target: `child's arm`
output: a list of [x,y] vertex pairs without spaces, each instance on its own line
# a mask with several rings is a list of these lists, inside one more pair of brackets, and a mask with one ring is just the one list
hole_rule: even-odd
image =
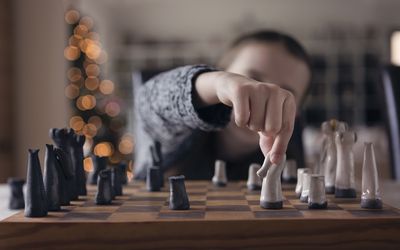
[[195,84],[195,96],[194,103],[196,107],[202,107],[222,103],[233,108],[235,119],[235,123],[240,127],[246,126],[251,130],[259,132],[260,138],[260,146],[265,156],[269,151],[272,162],[278,164],[281,160],[286,151],[288,143],[293,132],[296,110],[296,106],[294,97],[290,92],[272,84],[260,82],[235,74],[221,71],[219,72],[209,72],[201,74],[197,78]]

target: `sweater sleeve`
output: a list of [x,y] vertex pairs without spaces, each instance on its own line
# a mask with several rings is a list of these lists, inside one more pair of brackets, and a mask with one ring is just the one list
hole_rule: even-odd
[[[231,112],[231,108],[223,104],[219,104],[199,109],[195,108],[192,101],[193,91],[193,83],[198,75],[205,72],[215,71],[215,69],[205,65],[193,65],[180,67],[160,74],[151,79],[139,88],[136,97],[135,104],[136,116],[139,121],[140,128],[138,128],[141,133],[145,133],[147,138],[153,141],[158,141],[161,143],[163,156],[167,163],[173,161],[176,157],[179,146],[185,143],[196,130],[209,131],[217,130],[226,126],[230,119]],[[142,155],[149,150],[142,148],[140,158],[151,158],[150,155]],[[141,169],[141,162],[137,162],[135,169]],[[139,143],[147,147],[150,143]]]

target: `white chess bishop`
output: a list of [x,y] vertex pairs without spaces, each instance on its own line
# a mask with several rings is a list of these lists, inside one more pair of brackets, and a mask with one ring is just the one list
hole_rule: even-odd
[[355,198],[356,196],[355,186],[354,167],[354,162],[353,145],[357,140],[356,133],[349,131],[344,132],[336,132],[335,136],[335,140],[337,149],[337,164],[335,186],[335,197],[340,198]]
[[281,209],[283,206],[283,199],[281,183],[281,175],[282,171],[285,166],[286,158],[286,154],[279,165],[273,164],[271,163],[269,157],[269,153],[264,161],[262,167],[257,171],[257,175],[262,179],[262,184],[260,200],[260,207],[268,209]]

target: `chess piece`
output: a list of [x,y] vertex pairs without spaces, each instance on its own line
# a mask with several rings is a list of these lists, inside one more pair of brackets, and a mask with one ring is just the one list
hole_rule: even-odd
[[122,196],[122,190],[121,175],[119,172],[120,170],[117,165],[117,167],[113,167],[111,170],[111,182],[113,190],[115,196]]
[[161,187],[164,187],[164,175],[162,167],[162,157],[161,144],[159,141],[155,141],[154,145],[152,145],[150,146],[150,150],[152,158],[152,168],[157,168],[159,169],[158,174],[160,175],[158,179],[160,188]]
[[70,197],[70,200],[78,200],[78,190],[75,172],[75,165],[72,159],[72,142],[74,139],[74,131],[71,129],[58,129],[54,128],[50,130],[50,136],[54,142],[56,146],[64,151],[66,155],[66,161],[69,162],[65,165],[68,166],[71,177],[67,180],[67,184]]
[[337,132],[335,136],[335,140],[337,149],[337,166],[335,186],[335,197],[340,198],[355,198],[356,196],[354,174],[354,165],[353,146],[357,139],[356,134],[350,131],[344,132]]
[[150,191],[160,191],[161,187],[161,183],[160,179],[161,177],[160,170],[161,172],[160,168],[156,167],[151,167],[147,169],[146,186],[147,190]]
[[53,146],[53,150],[55,154],[56,160],[55,165],[57,172],[58,170],[59,195],[60,205],[62,206],[66,206],[70,205],[70,195],[69,191],[68,182],[72,177],[71,169],[69,165],[69,159],[67,155],[62,149]]
[[325,189],[324,177],[323,175],[315,174],[311,174],[310,177],[310,185],[308,199],[308,207],[311,209],[323,209],[327,208],[327,202],[326,198]]
[[95,201],[97,205],[108,205],[112,203],[113,196],[112,191],[111,177],[110,173],[112,173],[107,169],[103,169],[105,170],[100,171],[98,175],[97,190],[95,198]]
[[375,156],[373,144],[369,142],[364,143],[364,155],[362,173],[362,183],[361,206],[362,208],[373,209],[382,209],[382,204],[379,187],[377,166]]
[[304,172],[302,175],[302,190],[301,194],[300,199],[301,202],[306,203],[308,202],[309,191],[310,187],[310,180],[311,174],[309,173]]
[[186,178],[182,175],[178,176],[173,176],[169,177],[170,191],[169,204],[169,208],[173,210],[186,210],[190,209],[190,206],[188,196],[186,192],[185,183],[184,184],[185,179]]
[[25,184],[25,180],[17,178],[9,178],[8,180],[8,184],[10,188],[11,193],[9,203],[9,209],[14,210],[20,209],[24,209],[25,205],[24,201],[23,186]]
[[39,159],[38,154],[39,150],[37,149],[35,150],[29,149],[29,154],[27,172],[27,187],[25,199],[25,212],[24,210],[25,217],[42,217],[46,216],[48,212],[47,207],[46,196],[44,186],[42,173]]
[[303,173],[309,173],[310,170],[307,168],[300,168],[298,169],[297,170],[297,183],[295,188],[295,192],[297,197],[300,198],[302,190],[303,184]]
[[322,155],[320,167],[320,174],[323,174],[325,177],[325,187],[326,193],[331,194],[335,193],[335,182],[336,174],[337,156],[336,143],[335,145],[334,135],[338,125],[338,121],[334,119],[330,120],[323,123],[322,122],[321,129],[324,137],[323,142],[322,151]]
[[260,205],[262,208],[273,209],[281,209],[283,206],[283,199],[281,183],[281,174],[285,165],[286,159],[286,155],[284,155],[282,162],[278,165],[271,163],[269,159],[269,155],[267,155],[261,168],[257,171],[257,175],[262,179],[262,186],[260,200]]
[[250,190],[261,190],[261,186],[262,184],[261,180],[257,174],[257,172],[261,167],[261,165],[256,163],[254,163],[250,165],[249,170],[247,184],[247,188]]
[[83,164],[84,158],[83,146],[85,142],[85,136],[83,135],[74,134],[71,143],[71,150],[72,162],[74,166],[75,174],[75,178],[78,195],[84,196],[87,195],[86,184],[86,177]]
[[121,184],[123,185],[127,185],[128,181],[127,172],[127,164],[125,162],[121,162],[118,166],[118,171],[117,171],[120,175]]
[[54,145],[46,144],[46,150],[44,162],[45,166],[44,175],[44,186],[46,194],[47,202],[47,207],[48,211],[57,211],[61,210],[60,193],[60,189],[59,176],[60,173],[58,169],[56,155],[53,146]]
[[98,176],[101,171],[106,169],[107,167],[107,157],[102,157],[95,155],[92,158],[93,166],[93,170],[89,173],[87,181],[89,185],[96,185],[97,183]]
[[226,169],[226,164],[224,161],[220,160],[216,160],[215,162],[215,166],[214,175],[212,179],[212,181],[215,186],[222,187],[226,186],[227,182]]
[[296,183],[297,179],[296,177],[297,173],[297,165],[295,160],[291,159],[289,160],[287,160],[284,168],[282,174],[282,181],[286,183]]

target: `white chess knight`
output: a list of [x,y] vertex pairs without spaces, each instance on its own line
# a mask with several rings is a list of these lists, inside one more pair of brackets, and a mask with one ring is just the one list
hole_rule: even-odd
[[336,168],[337,164],[337,149],[335,141],[335,132],[343,132],[347,130],[347,124],[343,122],[340,122],[334,119],[322,123],[321,128],[322,132],[324,136],[321,155],[321,161],[319,165],[320,168],[319,173],[325,176],[325,189],[327,194],[333,194],[335,191]]
[[262,186],[260,200],[260,206],[264,208],[271,209],[281,209],[283,206],[283,199],[281,183],[281,174],[286,162],[286,154],[279,165],[272,164],[269,159],[269,153],[264,161],[262,167],[257,171],[257,175],[262,179]]
[[261,189],[261,185],[262,183],[260,178],[257,174],[257,172],[261,167],[261,165],[256,163],[252,163],[249,167],[249,172],[248,177],[247,186],[249,190],[259,190]]
[[215,166],[214,175],[212,179],[213,184],[220,187],[226,186],[227,182],[226,168],[226,164],[224,161],[220,160],[216,160],[215,162]]
[[364,145],[364,155],[362,173],[362,183],[361,206],[362,208],[375,209],[382,209],[382,203],[380,195],[378,179],[378,173],[373,144],[370,142],[365,142]]
[[335,197],[340,198],[355,198],[356,196],[355,186],[354,169],[354,163],[353,146],[357,139],[356,133],[349,131],[344,132],[335,132],[335,141],[337,149],[337,165],[335,185]]

